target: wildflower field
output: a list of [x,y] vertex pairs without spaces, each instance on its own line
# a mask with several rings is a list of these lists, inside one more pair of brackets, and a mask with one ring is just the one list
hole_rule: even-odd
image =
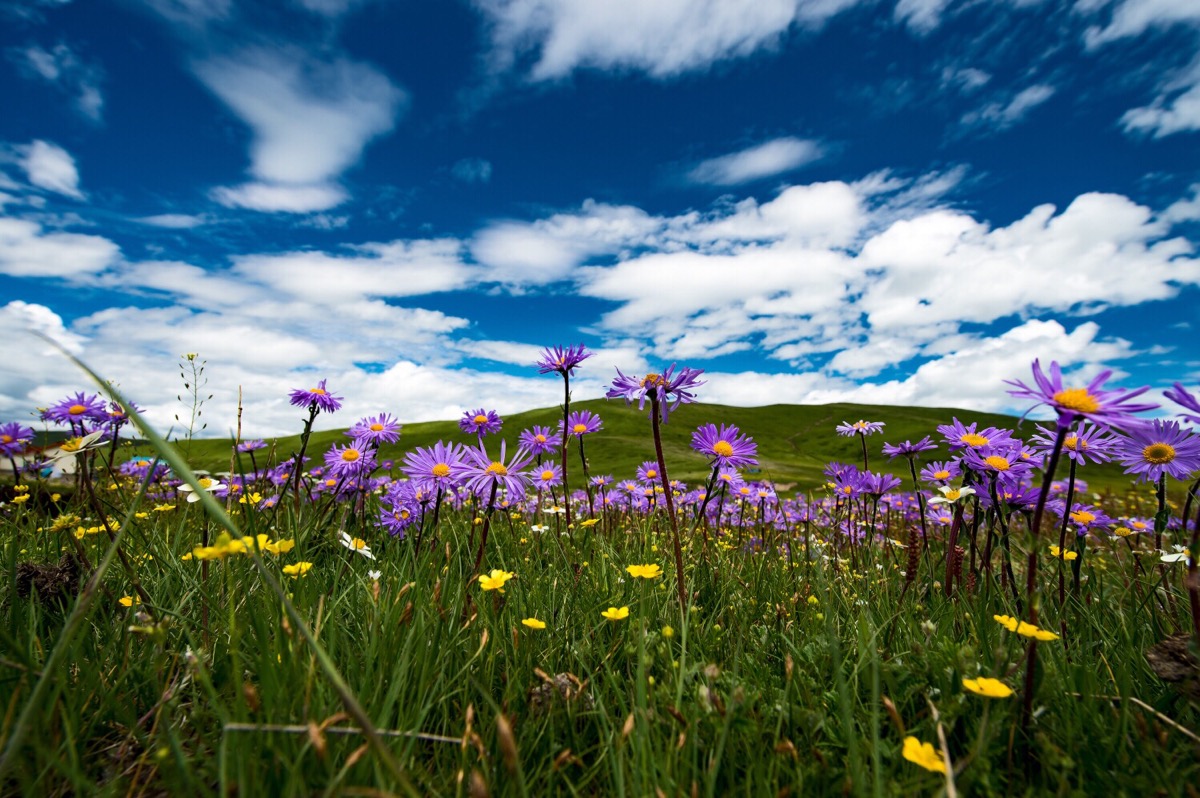
[[[0,601],[0,795],[229,795],[1200,795],[1200,399],[1177,383],[1160,409],[1142,389],[1065,381],[1056,363],[995,387],[1055,416],[1004,427],[957,416],[900,440],[884,422],[847,418],[804,436],[836,441],[845,457],[823,464],[817,487],[773,484],[772,430],[750,434],[724,419],[695,419],[705,386],[702,372],[674,365],[657,374],[615,375],[606,404],[571,405],[571,380],[591,353],[574,346],[548,348],[534,368],[564,386],[556,420],[519,430],[488,408],[466,408],[454,434],[410,447],[393,412],[348,420],[346,433],[313,433],[318,418],[339,412],[344,399],[325,380],[292,391],[300,436],[294,448],[253,440],[195,440],[197,399],[186,440],[164,441],[115,390],[81,391],[40,412],[44,424],[70,436],[56,448],[36,451],[31,425],[0,423],[0,452],[10,469],[0,489],[0,559],[7,575]],[[605,407],[636,415],[645,459],[618,474],[592,467],[606,446]]]

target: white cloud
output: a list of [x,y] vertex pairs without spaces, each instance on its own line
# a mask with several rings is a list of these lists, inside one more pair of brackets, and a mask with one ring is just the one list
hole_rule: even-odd
[[941,83],[944,88],[953,88],[965,94],[972,93],[987,84],[991,79],[991,75],[985,71],[972,67],[962,67],[958,68],[948,67],[942,70]]
[[1177,133],[1200,130],[1200,56],[1188,66],[1163,82],[1155,99],[1149,105],[1129,110],[1122,115],[1120,123],[1127,132],[1151,134],[1155,139]]
[[475,0],[489,21],[493,69],[507,71],[526,53],[537,53],[530,75],[535,81],[563,78],[576,68],[629,69],[645,72],[659,79],[706,68],[717,61],[748,56],[756,52],[776,47],[794,25],[820,29],[830,18],[863,0],[618,0],[598,3],[591,0]]
[[481,158],[465,158],[455,162],[451,168],[451,174],[457,179],[465,183],[486,183],[490,181],[493,168],[491,162]]
[[930,32],[940,24],[942,13],[948,4],[950,0],[898,0],[895,8],[894,15],[897,20],[905,24],[916,33],[923,34]]
[[133,221],[146,225],[171,229],[189,229],[203,225],[209,222],[207,217],[200,215],[178,214],[160,214],[146,217],[135,218]]
[[20,158],[19,164],[25,172],[30,183],[40,188],[77,199],[84,199],[84,195],[79,188],[79,175],[73,158],[67,151],[55,144],[41,140],[35,140],[27,145],[21,145],[16,148]]
[[330,182],[359,161],[368,142],[390,131],[407,97],[388,78],[370,66],[343,58],[321,60],[297,48],[270,49],[248,48],[234,53],[212,57],[196,62],[193,69],[202,82],[253,130],[250,173],[257,181],[240,186],[215,189],[213,198],[229,206],[268,211],[305,212],[328,209],[347,199],[344,190]]
[[996,102],[990,103],[977,110],[969,112],[962,117],[962,122],[967,125],[984,125],[994,130],[1001,130],[1009,128],[1024,119],[1031,111],[1051,98],[1055,93],[1055,87],[1045,84],[1038,84],[1023,89],[1006,102]]
[[35,222],[4,217],[0,217],[0,273],[18,277],[77,277],[102,271],[119,260],[120,250],[112,241],[98,236],[61,232],[46,232]]
[[269,212],[304,213],[326,210],[335,207],[348,199],[348,194],[340,186],[328,184],[286,184],[254,182],[231,187],[225,186],[216,187],[210,191],[211,198],[225,207]]
[[104,98],[99,86],[102,73],[98,67],[88,64],[67,44],[59,43],[51,51],[36,45],[31,45],[15,53],[23,72],[28,76],[40,79],[55,86],[58,90],[72,98],[75,108],[88,119],[97,122],[101,121],[103,114]]
[[[1165,27],[1179,23],[1200,23],[1200,6],[1192,0],[1120,0],[1106,26],[1092,26],[1085,33],[1085,42],[1089,48],[1095,48],[1122,38],[1137,36],[1154,27]],[[1090,2],[1083,9],[1089,11],[1095,10]]]
[[793,137],[784,137],[775,139],[732,153],[703,161],[690,170],[688,177],[691,182],[724,186],[735,185],[788,172],[822,158],[822,148],[817,142]]

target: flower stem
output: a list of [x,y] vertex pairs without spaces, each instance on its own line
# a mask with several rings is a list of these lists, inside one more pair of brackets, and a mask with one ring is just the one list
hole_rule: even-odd
[[667,476],[665,461],[661,442],[659,401],[656,394],[650,393],[652,428],[658,466],[661,480],[664,487],[664,496],[671,528],[677,579],[678,596],[681,608],[686,612],[687,600],[681,545],[677,519],[675,515],[669,480]]

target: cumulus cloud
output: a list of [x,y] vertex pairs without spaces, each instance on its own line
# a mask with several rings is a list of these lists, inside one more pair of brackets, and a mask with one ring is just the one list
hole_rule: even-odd
[[118,261],[121,251],[112,241],[99,236],[62,232],[47,232],[36,222],[0,216],[0,273],[18,277],[77,277],[100,272]]
[[79,186],[79,174],[73,158],[68,152],[56,144],[40,140],[35,140],[29,144],[18,146],[19,165],[25,172],[30,183],[40,188],[77,199],[84,199],[84,195]]
[[198,78],[252,130],[250,174],[256,179],[244,185],[214,189],[214,198],[225,205],[264,211],[305,212],[329,209],[347,199],[345,191],[331,182],[359,161],[368,142],[391,130],[407,96],[384,75],[368,65],[339,57],[322,60],[297,48],[272,49],[254,47],[203,59],[193,65]]
[[789,172],[819,159],[822,155],[822,148],[817,142],[793,137],[785,137],[775,139],[732,153],[702,161],[689,171],[688,180],[698,183],[725,186],[736,185]]
[[31,45],[25,48],[12,51],[11,55],[26,76],[46,82],[71,99],[76,110],[86,118],[94,122],[101,122],[103,115],[104,99],[100,86],[102,72],[97,66],[86,63],[78,53],[65,43],[60,43],[48,50],[38,45]]
[[529,75],[536,81],[563,78],[579,67],[638,70],[660,79],[707,68],[716,61],[743,57],[776,47],[794,25],[817,29],[843,10],[858,4],[863,0],[658,0],[610,0],[601,4],[587,0],[476,0],[475,4],[487,18],[492,45],[492,67],[501,72],[509,69],[530,53],[536,57]]

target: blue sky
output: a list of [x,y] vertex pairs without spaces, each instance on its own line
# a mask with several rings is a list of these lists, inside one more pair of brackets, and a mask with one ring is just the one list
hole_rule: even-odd
[[85,383],[28,330],[49,335],[113,380],[165,427],[179,409],[178,356],[197,351],[206,361],[213,432],[229,429],[242,386],[247,434],[272,435],[296,430],[285,392],[323,377],[348,400],[344,416],[389,411],[407,421],[452,417],[481,404],[505,412],[557,403],[559,385],[530,367],[543,345],[584,342],[598,354],[580,372],[575,397],[599,396],[617,368],[636,374],[676,361],[707,370],[702,400],[742,405],[847,401],[1013,410],[1001,380],[1026,376],[1033,357],[1069,364],[1079,380],[1111,367],[1124,385],[1200,383],[1200,259],[1200,5],[1193,0],[514,0],[302,0],[250,3],[239,0],[19,0],[0,10],[0,330],[0,418],[20,420]]

